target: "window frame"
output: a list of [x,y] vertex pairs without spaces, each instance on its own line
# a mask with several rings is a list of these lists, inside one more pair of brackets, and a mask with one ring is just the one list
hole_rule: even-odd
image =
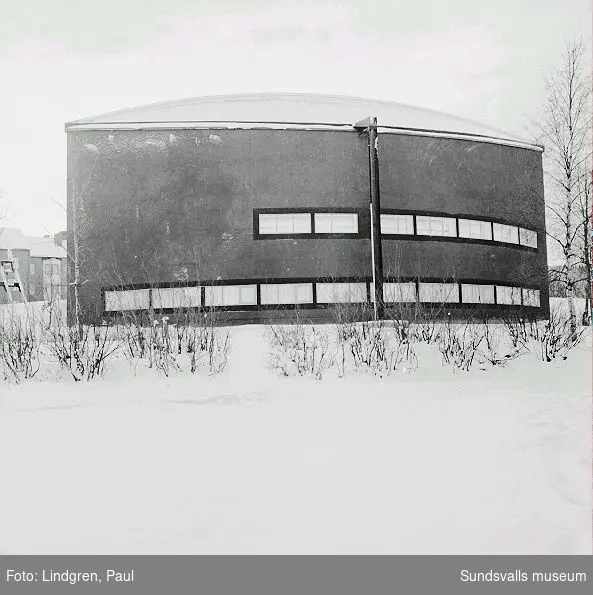
[[[358,235],[360,230],[359,219],[359,213],[354,211],[340,212],[333,211],[323,212],[313,212],[313,234],[317,236],[320,235],[324,236],[337,235]],[[338,231],[334,230],[334,219],[339,217],[353,217],[354,224],[354,230],[346,231]],[[330,226],[330,231],[323,231],[318,228],[318,218],[322,217],[326,217],[329,218]]]
[[[513,245],[520,245],[519,236],[519,226],[503,223],[493,222],[493,241]],[[508,232],[509,237],[516,233],[516,241],[504,239],[508,234],[504,232]],[[497,238],[497,229],[501,230],[500,231],[500,238]]]
[[[424,214],[422,215],[415,215],[415,221],[416,235],[427,237],[452,238],[458,238],[457,227],[457,217],[449,215],[438,215]],[[451,233],[445,233],[445,221],[452,223]],[[443,233],[435,233],[435,229],[438,225],[440,219],[440,230]],[[424,220],[428,220],[426,231],[423,227]]]
[[[527,228],[519,227],[519,241],[520,245],[534,249],[538,249],[538,235],[536,231]],[[535,241],[530,242],[529,238],[531,238]]]
[[[313,282],[301,283],[289,283],[260,283],[260,304],[263,306],[290,305],[313,304],[314,302]],[[280,299],[280,292],[281,288],[290,288],[294,290],[294,301],[285,301]],[[306,300],[298,300],[298,296],[299,288],[302,288],[306,286],[309,292]],[[268,293],[273,290],[276,290],[276,299],[270,301]]]
[[[460,296],[459,283],[455,282],[444,282],[424,281],[420,281],[418,285],[418,299],[420,303],[454,304],[460,304]],[[434,297],[432,294],[430,299],[423,299],[423,290],[427,290],[427,286],[435,287],[438,286],[445,287],[449,286],[450,290],[445,299],[431,299]],[[455,299],[448,299],[451,297]]]
[[[212,308],[258,306],[258,283],[238,283],[237,284],[219,285],[213,285],[205,286],[204,298],[203,302],[205,307]],[[238,301],[233,303],[226,303],[225,297],[225,293],[233,290],[238,290]],[[247,289],[254,292],[254,298],[249,300],[242,299],[242,291]],[[221,298],[219,304],[214,297],[219,291]]]
[[[496,305],[513,306],[518,306],[522,305],[522,293],[521,288],[516,286],[500,285],[495,285],[496,297]],[[512,299],[514,293],[518,300],[504,301],[500,300],[502,296],[507,293],[507,289],[510,294]]]
[[[105,312],[112,313],[136,311],[150,310],[151,300],[150,289],[146,288],[139,289],[109,289],[104,291],[104,308]],[[121,307],[117,308],[109,306],[110,297],[118,295],[119,294],[120,299],[125,296],[129,296],[136,295],[143,298],[140,302],[134,303],[129,307]]]
[[[464,304],[496,304],[496,293],[495,286],[491,284],[481,283],[465,283],[461,282],[461,302]],[[491,295],[491,300],[482,300],[483,290],[487,290]],[[466,293],[469,290],[477,290],[477,299]]]
[[[386,236],[409,235],[415,235],[415,226],[414,215],[410,213],[398,213],[382,212],[380,215],[381,235]],[[388,231],[384,228],[389,228],[391,224],[387,222],[394,222],[397,231]],[[403,221],[410,224],[403,225],[406,227],[406,231],[400,231],[402,226]]]
[[[345,282],[338,281],[336,282],[315,282],[315,288],[316,304],[364,303],[368,302],[368,282],[345,281]],[[349,298],[355,297],[358,299],[341,299],[344,294],[338,296],[340,299],[336,300],[336,287],[343,287],[348,286],[345,290],[348,294]],[[332,289],[331,299],[325,299],[324,292],[330,285]]]
[[[202,306],[202,291],[200,286],[183,286],[179,287],[153,287],[151,291],[152,293],[152,308],[156,310],[198,308]],[[179,293],[189,297],[195,301],[192,303],[179,304],[174,304],[172,300],[167,304],[167,298],[163,299],[163,296],[173,296]]]
[[[417,286],[415,281],[399,281],[395,282],[391,281],[383,281],[383,300],[385,304],[410,303],[416,303],[418,296]],[[389,299],[392,297],[397,295],[405,298],[409,297],[412,299]],[[374,296],[371,291],[371,298],[374,300]],[[397,291],[401,289],[403,291]]]
[[[541,293],[539,289],[535,288],[521,288],[521,297],[523,305],[529,307],[534,307],[541,308]],[[534,301],[537,303],[530,303]]]
[[[463,239],[487,241],[493,241],[493,227],[491,221],[480,219],[474,219],[463,217],[458,217],[458,237]],[[480,227],[479,236],[473,235],[472,228],[472,224],[479,224]],[[484,229],[488,229],[487,238],[482,233]],[[467,223],[467,234],[464,228]]]
[[[257,225],[257,234],[263,236],[283,236],[306,235],[311,235],[313,232],[313,225],[312,214],[309,210],[308,212],[258,212],[256,217]],[[275,218],[275,230],[270,232],[266,231],[262,231],[262,217]],[[303,219],[308,218],[308,225],[303,226],[309,229],[306,231],[301,230],[295,231],[296,224],[295,217],[298,217]],[[292,224],[292,228],[291,231],[279,231],[279,220],[290,220]]]

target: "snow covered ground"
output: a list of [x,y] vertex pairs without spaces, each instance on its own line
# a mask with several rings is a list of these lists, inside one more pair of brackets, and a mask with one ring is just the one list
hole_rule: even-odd
[[17,386],[0,383],[0,553],[11,554],[232,554],[592,554],[592,464],[591,335],[562,362],[543,363],[530,353],[505,367],[459,373],[442,366],[437,353],[422,353],[415,373],[400,372],[383,379],[370,375],[282,378],[266,367],[267,346],[263,326],[232,327],[232,351],[227,369],[222,375],[168,378],[141,374],[134,378],[117,373],[89,383],[31,381]]

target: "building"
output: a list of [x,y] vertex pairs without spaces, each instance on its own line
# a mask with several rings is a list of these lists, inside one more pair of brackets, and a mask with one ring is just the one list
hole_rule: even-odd
[[[406,310],[415,304],[446,305],[446,313],[461,316],[477,311],[499,316],[518,311],[540,319],[549,315],[541,148],[519,137],[450,115],[395,103],[347,97],[291,94],[256,94],[197,98],[123,110],[68,123],[68,243],[78,239],[80,311],[86,320],[97,320],[113,313],[134,310],[168,311],[177,306],[218,308],[241,320],[266,320],[294,307],[321,318],[331,302],[384,300],[386,309]],[[70,282],[74,283],[74,262],[69,263]]]
[[[23,296],[28,301],[47,301],[66,298],[67,259],[66,240],[66,232],[61,232],[55,236],[35,237],[25,236],[21,230],[13,228],[0,228],[0,260],[5,260],[10,258],[14,261],[22,286],[22,293],[11,290],[13,301],[23,301]],[[4,304],[10,301],[4,285],[0,282],[0,304]]]

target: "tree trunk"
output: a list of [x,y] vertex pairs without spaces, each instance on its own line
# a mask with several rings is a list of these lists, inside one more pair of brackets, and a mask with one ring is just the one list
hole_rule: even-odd
[[[578,260],[573,248],[573,224],[572,226],[573,215],[572,194],[569,188],[566,192],[567,217],[566,215],[566,237],[564,249],[567,271],[567,295],[569,314],[570,333],[572,339],[576,339],[577,333],[577,325],[575,303],[575,294],[576,276],[578,264]],[[569,187],[570,189],[570,176],[569,178]]]
[[78,220],[79,214],[78,186],[74,181],[72,188],[72,209],[71,213],[72,233],[73,244],[74,274],[73,284],[74,294],[74,323],[80,338],[82,330],[81,324],[80,301],[79,297],[80,275],[80,261],[79,238]]
[[590,219],[586,218],[586,223],[583,227],[583,240],[584,250],[583,259],[585,266],[586,279],[585,282],[585,302],[583,316],[583,325],[589,325],[591,322],[591,313],[593,306],[591,302],[591,285],[592,281],[591,274],[591,237],[590,239],[591,228]]

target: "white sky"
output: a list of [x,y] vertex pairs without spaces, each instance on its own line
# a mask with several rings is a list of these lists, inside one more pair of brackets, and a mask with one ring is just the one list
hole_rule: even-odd
[[19,227],[29,235],[52,234],[66,227],[64,209],[66,181],[65,121],[116,109],[184,97],[224,93],[277,91],[357,95],[408,103],[454,113],[526,136],[542,100],[544,73],[549,72],[568,38],[578,35],[590,40],[592,23],[589,0],[446,0],[338,0],[326,2],[267,0],[0,0],[0,191],[9,210],[8,225]]

